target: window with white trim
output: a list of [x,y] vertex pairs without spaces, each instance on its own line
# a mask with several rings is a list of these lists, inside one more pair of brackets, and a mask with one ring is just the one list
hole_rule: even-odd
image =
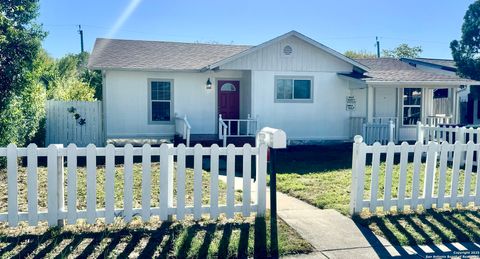
[[403,88],[403,125],[416,125],[417,122],[421,120],[421,114],[422,106],[421,108],[422,98],[422,88]]
[[157,122],[170,122],[172,115],[172,81],[164,80],[166,81],[156,80],[151,80],[150,83],[150,116],[149,120],[154,123]]
[[312,98],[313,92],[312,86],[313,84],[313,78],[297,77],[275,77],[275,100],[278,102],[310,102],[314,99]]

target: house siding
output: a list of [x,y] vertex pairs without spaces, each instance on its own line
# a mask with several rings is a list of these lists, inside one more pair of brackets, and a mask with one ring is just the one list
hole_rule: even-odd
[[[173,80],[173,106],[174,112],[181,116],[187,115],[192,128],[192,134],[212,134],[216,132],[217,124],[216,89],[217,78],[224,79],[240,79],[241,103],[245,97],[249,102],[249,74],[242,71],[222,71],[214,73],[157,72],[123,71],[106,71],[105,90],[104,100],[105,104],[106,134],[107,138],[136,138],[173,136],[175,132],[174,121],[167,124],[149,124],[149,116],[148,79],[164,79]],[[207,90],[205,84],[209,76],[214,83],[211,90]],[[249,109],[245,108],[243,112],[247,113]]]
[[[291,36],[268,46],[259,49],[251,53],[220,66],[220,69],[235,69],[261,71],[309,71],[313,72],[317,71],[328,72],[352,72],[352,65],[300,39],[295,36]],[[292,47],[292,54],[287,56],[283,52],[284,47],[288,45]]]
[[[262,71],[252,71],[252,83],[253,113],[259,115],[259,124],[260,128],[266,126],[283,129],[287,134],[289,140],[347,140],[349,137],[349,122],[350,112],[345,109],[345,99],[351,92],[348,86],[348,82],[338,77],[337,73],[329,72],[306,72]],[[303,103],[283,103],[275,102],[274,97],[274,80],[275,76],[304,76],[313,77],[313,102]]]

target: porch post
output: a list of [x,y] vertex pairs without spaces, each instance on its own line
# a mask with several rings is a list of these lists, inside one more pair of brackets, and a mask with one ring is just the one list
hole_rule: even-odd
[[453,123],[457,124],[460,123],[459,116],[459,102],[458,98],[457,89],[455,88],[453,88],[451,89],[452,93],[452,106]]
[[372,86],[368,85],[367,86],[367,123],[371,123],[373,122],[374,110],[374,89]]

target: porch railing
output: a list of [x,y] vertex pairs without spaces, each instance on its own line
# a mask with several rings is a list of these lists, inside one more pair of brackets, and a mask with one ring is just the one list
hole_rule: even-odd
[[391,120],[396,126],[397,124],[397,117],[383,117],[377,116],[372,118],[373,123],[382,124],[388,124]]
[[350,137],[352,138],[357,135],[362,135],[362,129],[363,125],[366,121],[366,117],[350,117],[350,126]]
[[247,119],[224,119],[220,113],[219,118],[219,129],[218,133],[219,135],[219,139],[222,139],[225,147],[226,145],[226,141],[228,137],[252,137],[256,135],[257,129],[257,118],[252,118],[250,114],[248,114]]
[[219,128],[218,133],[219,135],[219,139],[223,140],[223,145],[225,148],[227,141],[227,135],[228,125],[223,121],[222,116],[220,113],[219,118]]
[[189,148],[190,144],[191,126],[188,120],[186,115],[184,115],[184,117],[175,116],[175,128],[176,134],[177,134],[185,140],[187,148],[188,146]]
[[435,126],[443,124],[451,124],[452,122],[452,117],[451,115],[441,114],[435,114],[437,115],[428,116],[426,119],[426,124],[428,125]]
[[376,142],[379,142],[384,145],[390,142],[395,142],[395,123],[391,120],[387,123],[367,123],[363,124],[363,128],[362,133],[365,139],[365,144],[370,145]]
[[[362,135],[364,134],[363,129],[363,125],[368,122],[366,117],[357,116],[355,117],[350,117],[350,137],[353,137],[352,138],[357,135]],[[372,118],[372,123],[368,123],[371,124],[390,124],[390,121],[392,121],[394,125],[398,125],[397,121],[397,117],[385,117],[377,116]],[[393,135],[394,142],[395,141],[397,141],[397,131],[395,128]]]

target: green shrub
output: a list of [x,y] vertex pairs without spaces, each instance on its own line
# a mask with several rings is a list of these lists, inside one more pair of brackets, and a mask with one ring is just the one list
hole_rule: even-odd
[[53,80],[50,84],[48,94],[48,99],[51,99],[67,101],[71,100],[86,101],[91,101],[95,100],[95,89],[91,87],[87,84],[81,81],[75,77],[63,77]]
[[6,104],[6,107],[0,113],[0,146],[5,146],[10,143],[14,143],[19,146],[27,145],[36,136],[39,131],[41,123],[45,116],[45,109],[46,93],[44,88],[41,84],[37,83],[26,86],[19,95],[14,95],[10,97]]

